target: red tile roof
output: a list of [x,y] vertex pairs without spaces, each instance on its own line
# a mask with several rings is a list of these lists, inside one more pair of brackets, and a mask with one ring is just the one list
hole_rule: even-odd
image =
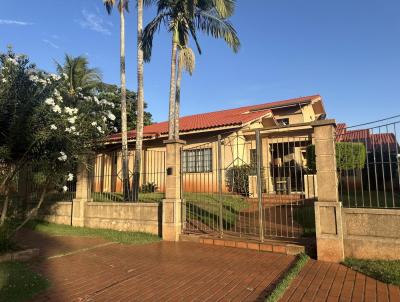
[[[225,110],[188,116],[182,117],[179,119],[180,133],[190,132],[191,131],[208,129],[231,126],[242,126],[249,122],[256,120],[271,112],[271,109],[281,107],[310,102],[315,99],[322,98],[318,95],[309,96],[274,102]],[[162,135],[168,133],[168,122],[161,122],[144,127],[144,137],[152,137]],[[110,140],[116,141],[121,139],[121,133],[110,136]],[[128,131],[128,139],[135,138],[136,134],[135,130]]]
[[388,149],[391,151],[397,151],[399,148],[396,137],[393,133],[381,133],[377,134],[371,133],[370,129],[348,130],[346,124],[342,123],[338,123],[336,129],[336,142],[358,142],[366,144],[369,151],[378,151],[381,149],[387,151]]

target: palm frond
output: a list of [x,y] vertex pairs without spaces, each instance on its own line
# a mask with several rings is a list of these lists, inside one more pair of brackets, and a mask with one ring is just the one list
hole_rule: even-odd
[[233,15],[235,8],[235,0],[212,0],[215,9],[222,18],[227,18]]
[[116,0],[103,0],[103,4],[104,4],[108,14],[111,14],[113,8],[115,4]]
[[155,32],[159,30],[161,25],[161,24],[166,16],[165,12],[158,15],[144,28],[141,44],[140,47],[142,48],[143,52],[143,58],[145,62],[149,62],[151,58],[152,52],[153,41]]
[[196,19],[195,23],[196,27],[208,35],[210,35],[215,38],[223,38],[226,42],[233,50],[236,54],[240,47],[240,41],[235,30],[230,22],[223,18],[221,18],[210,11],[196,10]]

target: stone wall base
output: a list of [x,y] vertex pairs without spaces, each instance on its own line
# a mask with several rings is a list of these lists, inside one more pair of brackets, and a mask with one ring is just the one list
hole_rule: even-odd
[[348,257],[363,259],[375,259],[396,260],[400,260],[400,211],[391,209],[377,209],[355,208],[343,208],[342,211],[343,220],[344,242],[345,256]]
[[342,226],[341,203],[337,202],[315,202],[316,235],[317,249],[317,256],[318,260],[338,263],[344,260],[344,255],[343,232]]

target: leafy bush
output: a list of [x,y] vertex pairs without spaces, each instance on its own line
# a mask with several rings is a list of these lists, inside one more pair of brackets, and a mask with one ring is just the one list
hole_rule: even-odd
[[152,193],[156,192],[157,188],[158,189],[157,185],[153,182],[146,182],[148,183],[142,184],[141,188],[141,192],[144,193]]
[[254,169],[249,165],[245,164],[240,166],[234,166],[226,170],[225,180],[228,188],[229,192],[240,194],[244,196],[249,196],[249,175],[251,175]]
[[[366,146],[362,143],[351,143],[336,143],[335,147],[336,149],[336,161],[338,170],[345,170],[360,169],[364,168],[366,159]],[[309,145],[307,148],[307,155],[306,153],[307,160],[307,164],[308,168],[311,173],[315,173],[316,169],[316,162],[315,145]]]

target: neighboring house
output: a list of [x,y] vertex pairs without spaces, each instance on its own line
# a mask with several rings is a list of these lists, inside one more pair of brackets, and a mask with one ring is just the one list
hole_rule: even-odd
[[[325,119],[326,115],[321,95],[309,96],[274,102],[182,117],[180,119],[180,138],[186,142],[182,156],[183,187],[186,192],[217,192],[218,188],[217,174],[219,169],[225,174],[226,170],[233,166],[245,164],[254,164],[255,158],[255,129],[260,129],[262,133],[262,151],[266,191],[271,192],[277,192],[280,180],[284,179],[285,170],[276,170],[277,167],[305,166],[305,156],[306,146],[312,142],[312,131],[311,122],[321,119]],[[158,190],[163,192],[165,176],[165,147],[163,142],[168,136],[168,122],[161,122],[144,127],[144,145],[141,184],[156,183]],[[110,136],[104,149],[99,151],[95,163],[93,188],[94,192],[121,192],[121,133]],[[135,136],[135,131],[128,131],[129,151],[134,150]],[[292,181],[290,191],[304,191],[296,181]],[[129,162],[130,170],[133,172],[134,152],[131,151]],[[218,154],[218,140],[222,141]],[[223,192],[228,189],[224,185]]]
[[363,169],[356,169],[340,171],[342,186],[349,191],[363,188],[365,190],[377,187],[381,190],[385,182],[398,183],[398,171],[400,147],[395,134],[390,130],[396,130],[389,126],[366,129],[348,130],[346,123],[338,123],[336,130],[336,142],[361,143],[365,145],[367,155],[365,165]]

